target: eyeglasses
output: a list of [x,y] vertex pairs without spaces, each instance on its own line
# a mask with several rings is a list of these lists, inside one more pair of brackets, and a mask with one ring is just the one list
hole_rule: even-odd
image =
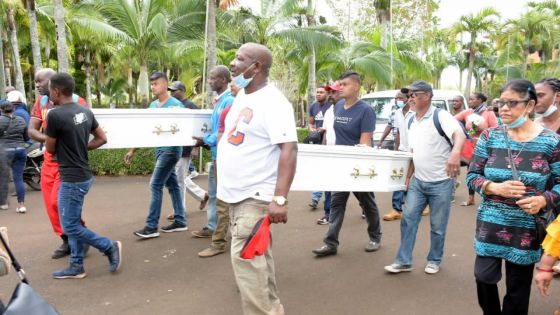
[[417,91],[409,93],[409,97],[411,98],[415,98],[420,95],[427,94],[426,92],[420,91]]
[[529,99],[519,100],[505,100],[499,99],[501,100],[497,100],[496,103],[497,104],[499,108],[501,108],[505,105],[507,105],[510,109],[515,107],[519,104],[521,103],[525,103],[529,101]]

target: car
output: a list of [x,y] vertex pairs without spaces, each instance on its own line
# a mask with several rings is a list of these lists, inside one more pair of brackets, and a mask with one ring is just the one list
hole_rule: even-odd
[[[386,127],[390,117],[393,106],[395,106],[395,96],[399,90],[387,90],[370,93],[363,96],[361,99],[374,108],[376,115],[376,126],[373,138],[373,142],[374,146],[377,145]],[[459,96],[463,98],[463,110],[466,109],[467,101],[461,92],[452,90],[433,90],[432,105],[450,112],[453,107],[452,101],[454,97]],[[394,149],[394,139],[392,133],[389,133],[380,147],[387,149]]]

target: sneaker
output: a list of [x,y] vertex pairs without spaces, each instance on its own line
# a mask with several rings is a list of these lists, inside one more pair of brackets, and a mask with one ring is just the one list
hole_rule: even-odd
[[212,257],[223,253],[225,252],[225,249],[217,249],[211,246],[210,247],[205,249],[202,251],[198,253],[198,256],[202,258]]
[[403,265],[395,263],[392,264],[384,267],[385,270],[390,273],[394,273],[409,272],[413,270],[414,269],[410,266],[412,265]]
[[211,238],[213,234],[215,232],[207,227],[204,227],[202,230],[196,231],[191,232],[192,235],[198,238]]
[[189,174],[189,178],[192,179],[193,179],[199,176],[199,174],[196,170],[194,171]]
[[63,242],[53,253],[51,257],[53,259],[59,259],[67,256],[71,254],[71,251],[69,246],[67,242]]
[[402,215],[401,212],[399,212],[393,209],[391,212],[383,216],[383,220],[386,221],[392,221],[401,219]]
[[56,279],[81,279],[86,277],[86,274],[84,269],[83,266],[73,265],[71,264],[68,268],[63,270],[57,271],[52,273],[52,276]]
[[329,223],[329,218],[326,216],[323,217],[317,220],[317,224],[322,225],[328,225]]
[[185,224],[180,223],[176,221],[174,221],[174,222],[167,226],[162,227],[161,230],[163,232],[167,233],[176,232],[187,231],[188,229],[187,225]]
[[144,239],[159,237],[160,235],[157,228],[151,228],[146,226],[146,227],[134,232],[134,234],[142,238],[146,238]]
[[9,205],[7,204],[3,205],[0,205],[0,210],[8,210],[9,209]]
[[434,274],[438,273],[440,269],[439,265],[435,263],[429,262],[424,269],[425,273],[430,274]]
[[319,202],[316,200],[312,200],[308,206],[313,210],[316,210]]
[[365,251],[368,252],[373,252],[379,250],[380,246],[381,246],[380,242],[373,241],[369,241],[366,247],[365,246]]
[[321,257],[332,255],[336,255],[337,253],[337,249],[336,247],[332,247],[328,245],[323,245],[323,246],[317,249],[315,249],[312,251],[316,256]]
[[120,241],[114,241],[113,244],[112,248],[106,254],[107,257],[109,261],[110,266],[109,271],[113,273],[119,270],[120,267],[122,262],[122,245]]
[[25,206],[21,206],[23,207],[17,207],[16,210],[17,213],[26,213],[27,210]]

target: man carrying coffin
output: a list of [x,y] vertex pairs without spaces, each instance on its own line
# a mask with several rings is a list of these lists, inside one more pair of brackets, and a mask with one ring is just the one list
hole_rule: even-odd
[[[334,110],[335,117],[334,126],[336,137],[336,145],[345,145],[352,146],[357,145],[372,146],[372,136],[375,128],[376,116],[373,108],[359,98],[361,83],[361,77],[355,72],[346,72],[340,78],[340,83],[342,87],[340,94],[344,101],[337,104]],[[312,251],[315,255],[320,256],[336,255],[339,242],[338,238],[342,225],[350,192],[333,192],[332,196],[329,228],[324,239],[325,245]],[[353,192],[361,205],[368,225],[367,230],[369,239],[364,251],[371,252],[376,251],[380,248],[381,234],[379,213],[373,192]]]

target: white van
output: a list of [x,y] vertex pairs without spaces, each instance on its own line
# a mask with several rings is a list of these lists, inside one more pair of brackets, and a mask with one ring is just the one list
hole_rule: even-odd
[[[377,145],[387,125],[393,106],[395,106],[395,96],[399,90],[388,90],[386,91],[380,91],[368,94],[362,97],[363,102],[364,101],[374,108],[376,115],[376,126],[373,138],[373,145]],[[466,109],[467,102],[461,92],[450,90],[433,90],[432,106],[433,105],[451,112],[453,106],[452,101],[455,96],[461,96],[463,99],[464,109]],[[391,132],[386,138],[381,147],[392,149],[393,147],[394,139]]]

